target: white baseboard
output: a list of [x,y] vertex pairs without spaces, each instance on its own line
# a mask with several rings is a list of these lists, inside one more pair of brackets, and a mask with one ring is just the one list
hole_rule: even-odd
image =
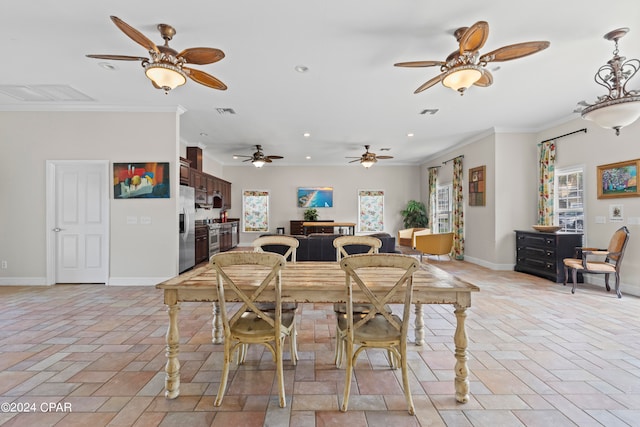
[[514,269],[514,264],[497,264],[486,261],[478,258],[470,257],[465,255],[464,258],[465,261],[488,268],[492,270],[503,271],[508,271]]
[[3,286],[47,286],[46,279],[45,277],[0,277],[0,285]]

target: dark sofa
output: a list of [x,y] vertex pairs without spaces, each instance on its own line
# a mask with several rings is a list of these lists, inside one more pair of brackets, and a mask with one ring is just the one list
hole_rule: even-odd
[[[296,235],[292,236],[299,240],[299,246],[296,253],[297,261],[336,261],[336,250],[333,244],[333,240],[337,237],[342,236],[339,234],[311,234],[307,236]],[[370,235],[378,238],[382,241],[382,245],[379,251],[381,253],[397,253],[395,246],[395,237],[385,233],[379,233]],[[366,253],[369,249],[369,246],[359,245],[351,245],[344,248],[348,254]],[[276,245],[267,245],[262,248],[266,251],[284,254],[287,248]]]

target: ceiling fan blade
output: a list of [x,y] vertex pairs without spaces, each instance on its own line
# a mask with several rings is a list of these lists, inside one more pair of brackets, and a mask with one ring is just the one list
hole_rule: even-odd
[[225,54],[221,50],[213,48],[201,47],[197,47],[195,48],[189,48],[184,50],[177,55],[177,57],[182,57],[187,63],[201,65],[209,64],[217,62],[224,58]]
[[414,95],[415,94],[419,93],[433,86],[441,81],[445,73],[441,73],[441,74],[431,79],[419,87],[414,91]]
[[445,64],[444,62],[440,61],[409,61],[411,62],[407,62],[395,63],[394,66],[401,67],[422,67],[441,66]]
[[266,157],[262,159],[263,161],[267,163],[271,163],[273,161],[270,158]]
[[473,52],[482,48],[487,40],[489,32],[489,27],[487,21],[478,21],[470,27],[466,29],[459,39],[460,51],[461,54],[467,51]]
[[481,62],[501,62],[524,57],[536,53],[549,47],[550,42],[546,41],[533,41],[531,42],[527,42],[509,45],[497,49],[481,56],[479,60]]
[[490,86],[493,82],[493,77],[491,73],[487,70],[485,70],[487,69],[483,70],[483,74],[478,81],[477,81],[473,84],[480,87],[486,87]]
[[381,156],[376,156],[376,159],[392,159],[393,157],[394,156],[383,155]]
[[88,54],[87,57],[97,59],[116,60],[135,61],[139,61],[148,60],[148,58],[132,56],[118,55],[104,55]]
[[347,163],[352,163],[361,161],[361,158],[360,157],[355,160],[350,161]]
[[123,21],[119,18],[115,16],[111,16],[110,18],[118,28],[126,34],[126,35],[149,51],[154,51],[160,53],[158,47],[149,39],[140,32]]
[[265,157],[268,159],[281,159],[285,158],[282,156],[274,155],[270,155]]
[[249,158],[248,158],[242,161],[245,162],[252,161],[253,159],[250,155]]
[[227,86],[219,80],[205,72],[199,70],[186,67],[182,67],[183,71],[187,72],[188,76],[193,80],[203,85],[210,87],[214,89],[222,90],[226,90]]

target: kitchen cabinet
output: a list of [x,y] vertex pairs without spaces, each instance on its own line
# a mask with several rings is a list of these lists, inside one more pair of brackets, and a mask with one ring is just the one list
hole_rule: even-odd
[[197,225],[195,228],[195,262],[196,264],[207,261],[209,258],[209,248],[208,235],[209,229],[207,225]]
[[201,172],[191,168],[190,173],[190,186],[195,189],[195,202],[199,204],[207,204],[207,194],[206,179],[205,175]]
[[[516,264],[514,270],[531,274],[551,280],[557,283],[564,282],[564,268],[563,259],[575,257],[575,247],[581,247],[583,235],[580,233],[549,233],[534,231],[520,231],[516,230]],[[578,281],[582,282],[581,274]]]
[[191,177],[190,176],[190,162],[187,158],[180,157],[180,166],[179,168],[180,172],[179,176],[180,184],[183,185],[189,186]]

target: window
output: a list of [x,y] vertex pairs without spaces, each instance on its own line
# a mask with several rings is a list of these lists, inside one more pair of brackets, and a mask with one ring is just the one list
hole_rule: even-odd
[[437,208],[436,215],[437,225],[435,226],[432,224],[431,228],[433,233],[443,233],[452,231],[451,230],[452,207],[451,202],[452,184],[437,186],[437,198],[436,202]]
[[555,176],[555,201],[556,205],[555,208],[557,225],[562,227],[561,231],[572,232],[583,232],[584,222],[584,192],[583,169],[579,168],[557,170]]

